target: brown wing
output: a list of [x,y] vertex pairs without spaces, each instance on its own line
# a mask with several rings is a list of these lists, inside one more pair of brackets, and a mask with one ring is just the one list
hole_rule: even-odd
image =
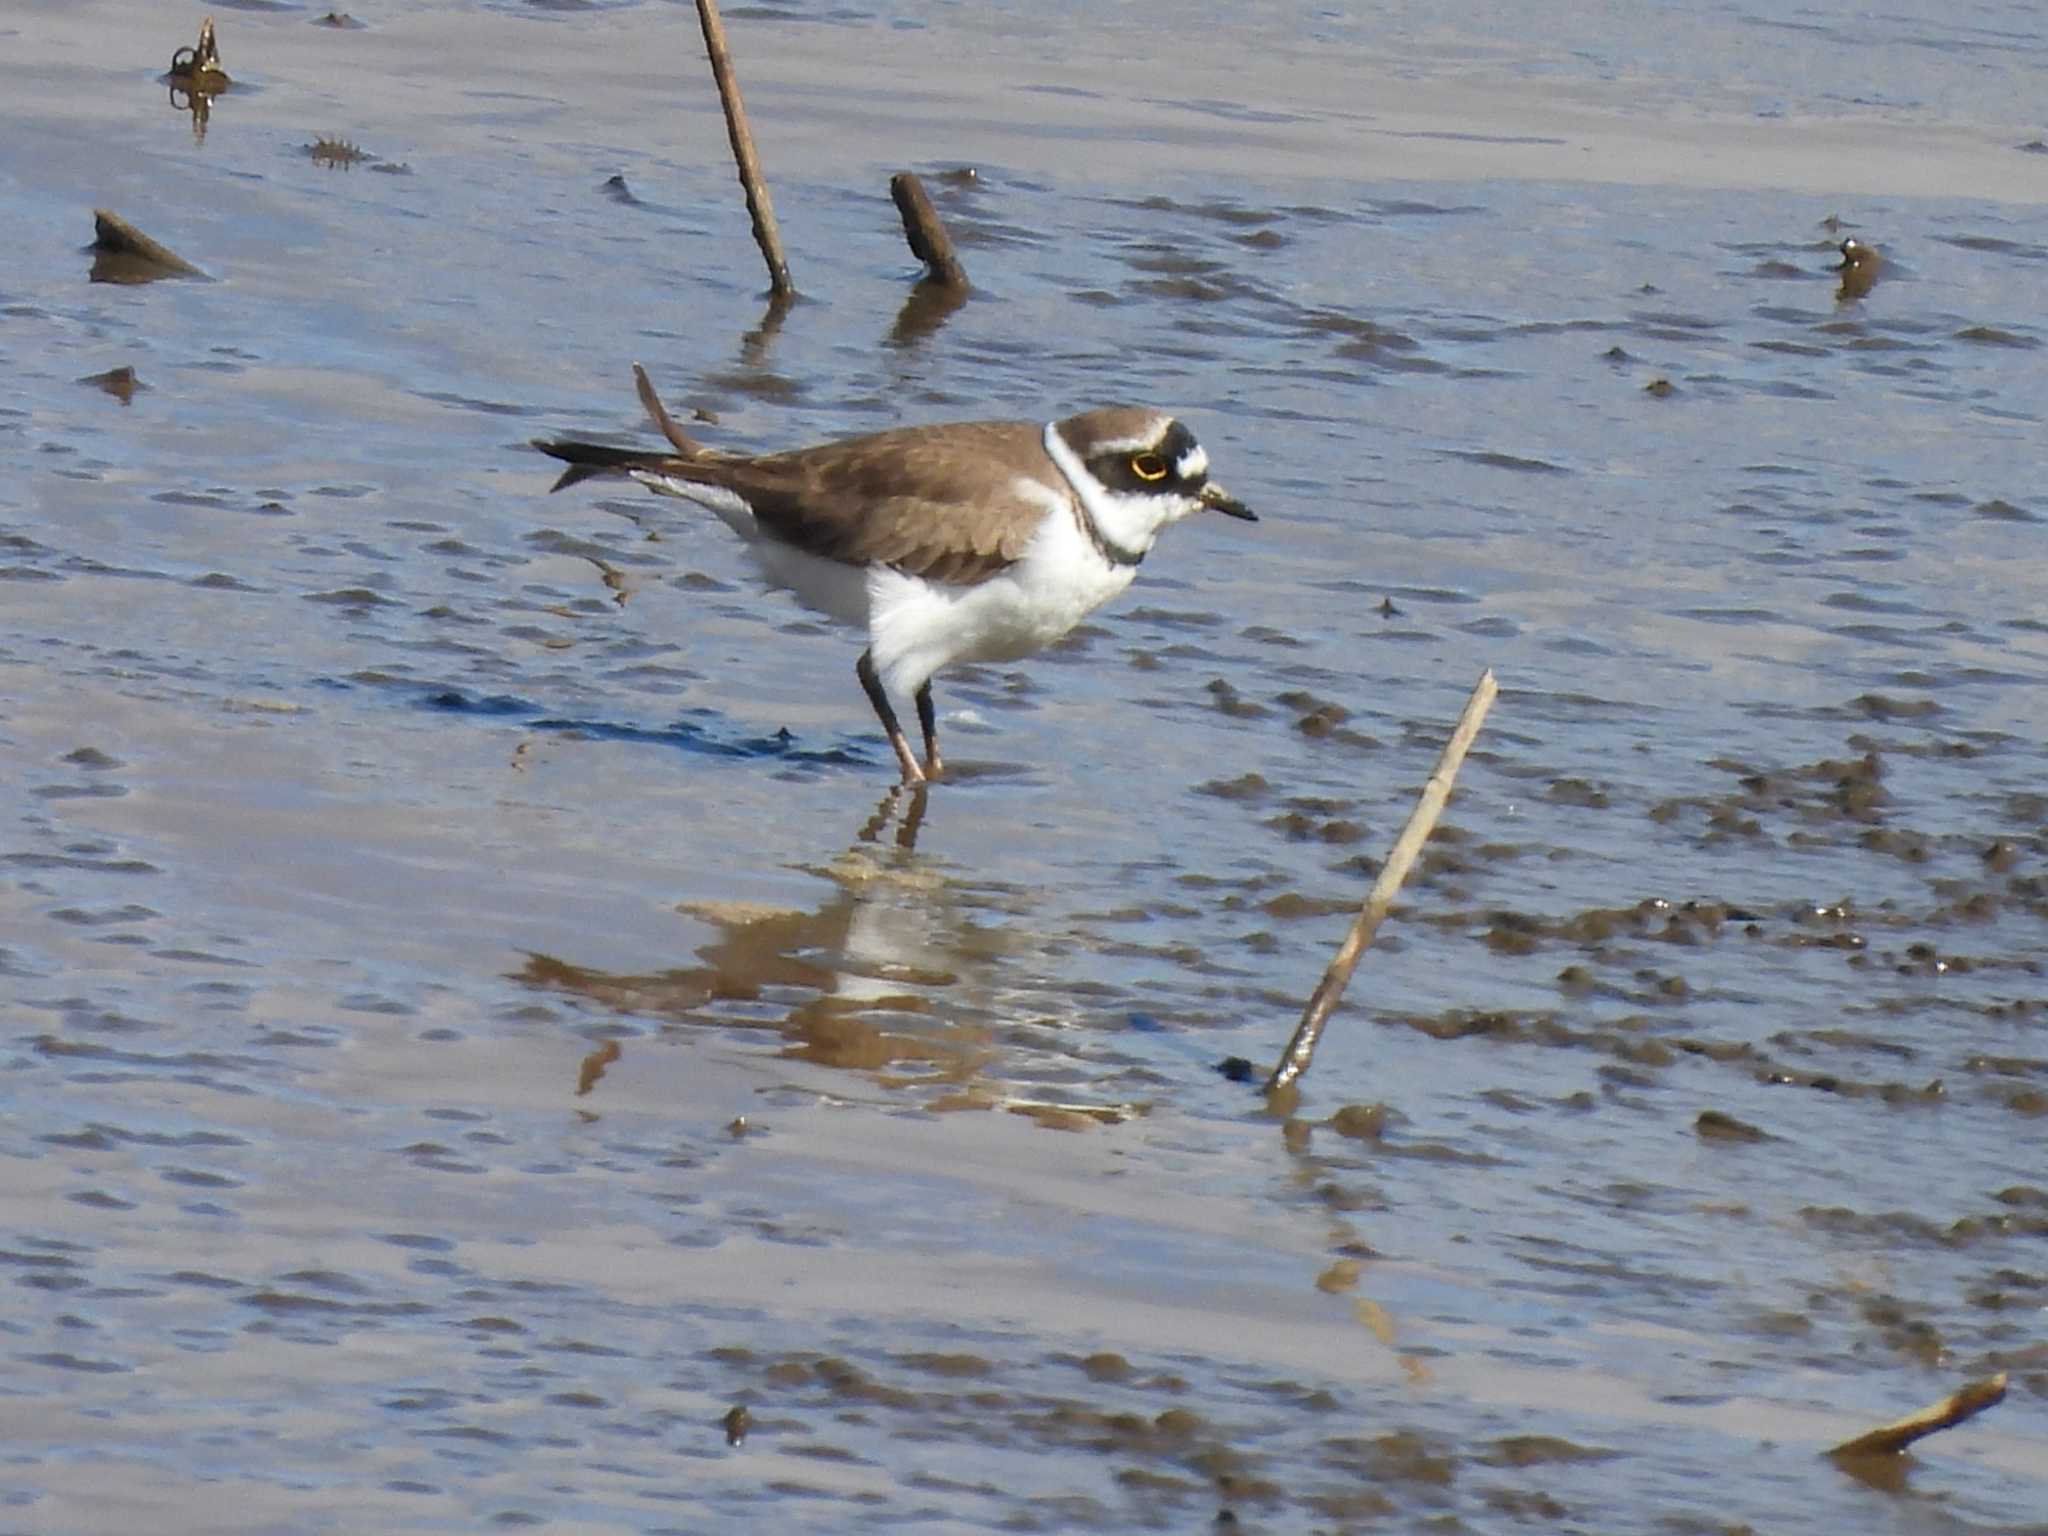
[[1020,477],[1057,478],[1042,449],[1042,426],[1018,422],[978,422],[900,429],[805,450],[722,464],[688,464],[682,474],[728,486],[748,500],[763,526],[811,554],[855,564],[884,564],[917,576],[963,584],[983,582],[1019,560],[1046,515],[1044,503],[1018,495],[1013,484]]
[[970,422],[898,429],[805,449],[753,458],[712,454],[688,457],[565,440],[535,440],[534,447],[570,463],[554,490],[596,475],[637,471],[729,489],[746,501],[763,527],[810,554],[855,565],[882,564],[925,578],[970,585],[989,579],[1020,559],[1046,514],[1044,503],[1017,495],[1013,485],[1020,475],[1057,483],[1057,473],[1042,449],[1042,426],[1021,422]]

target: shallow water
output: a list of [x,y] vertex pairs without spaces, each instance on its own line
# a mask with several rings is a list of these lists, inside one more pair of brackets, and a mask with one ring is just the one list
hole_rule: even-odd
[[[2041,495],[2048,165],[2033,112],[2045,33],[2030,10],[1531,15],[1517,37],[1494,12],[762,5],[727,13],[803,301],[771,325],[689,11],[661,5],[391,7],[340,30],[293,6],[218,12],[229,90],[198,132],[156,77],[183,36],[139,8],[102,2],[10,21],[0,273],[0,751],[0,996],[7,1000],[5,1520],[20,1530],[699,1529],[722,1517],[795,1529],[1265,1528],[2041,1529],[2048,1364],[2048,787]],[[906,804],[851,673],[857,646],[758,589],[722,528],[602,485],[549,498],[538,433],[648,435],[626,373],[634,358],[725,447],[768,448],[899,422],[1152,399],[1182,410],[1260,521],[1173,529],[1128,595],[1049,656],[938,681],[955,781]],[[1275,1056],[1483,667],[1504,689],[1438,833],[1285,1119],[1214,1068]],[[1821,1449],[2000,1368],[2012,1396],[1889,1481],[1848,1476]],[[886,179],[923,168],[979,288],[950,315],[914,306]],[[213,280],[89,284],[93,207],[118,209]],[[1887,257],[1868,295],[1838,299],[1833,246],[1850,230]]]

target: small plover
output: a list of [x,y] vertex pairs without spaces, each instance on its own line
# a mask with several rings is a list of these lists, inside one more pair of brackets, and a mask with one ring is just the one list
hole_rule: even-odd
[[[533,446],[570,464],[554,489],[603,473],[624,474],[657,493],[709,508],[743,539],[771,585],[788,589],[809,608],[868,633],[855,671],[886,732],[906,784],[920,784],[942,772],[930,680],[953,662],[1017,660],[1050,644],[1127,587],[1163,527],[1201,509],[1256,522],[1254,513],[1209,477],[1209,457],[1186,426],[1164,411],[1128,406],[1093,410],[1052,422],[978,421],[906,427],[758,457],[712,451],[678,428],[637,364],[639,396],[674,451],[652,452],[568,440],[536,439]],[[890,696],[913,699],[923,736],[923,760],[912,753]]]

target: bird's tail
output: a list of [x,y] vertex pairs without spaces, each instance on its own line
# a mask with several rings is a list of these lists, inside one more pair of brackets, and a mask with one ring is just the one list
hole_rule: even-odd
[[530,441],[532,446],[568,465],[550,489],[557,491],[591,478],[609,474],[628,475],[637,470],[661,473],[673,471],[679,463],[675,455],[573,440],[536,438]]
[[674,449],[673,455],[563,439],[533,439],[532,445],[542,451],[569,464],[550,490],[557,490],[603,474],[630,474],[637,470],[671,474],[682,462],[716,455],[678,426],[654,389],[644,368],[637,362],[632,366],[640,401]]

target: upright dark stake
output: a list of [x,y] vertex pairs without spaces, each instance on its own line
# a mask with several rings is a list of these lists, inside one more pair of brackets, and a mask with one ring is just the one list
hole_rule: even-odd
[[731,143],[751,218],[754,234],[769,269],[772,293],[782,298],[794,292],[768,190],[762,176],[733,68],[716,0],[696,0],[704,37],[726,119]]
[[1498,690],[1490,668],[1479,679],[1453,733],[1349,933],[1310,998],[1301,1021],[1266,1086],[1269,1095],[1290,1087],[1308,1066],[1317,1043],[1362,954],[1369,945],[1446,803],[1460,766]]
[[901,172],[891,178],[891,193],[902,219],[907,240],[914,255],[928,266],[930,280],[950,289],[965,290],[971,285],[943,224],[917,176],[910,172]]

